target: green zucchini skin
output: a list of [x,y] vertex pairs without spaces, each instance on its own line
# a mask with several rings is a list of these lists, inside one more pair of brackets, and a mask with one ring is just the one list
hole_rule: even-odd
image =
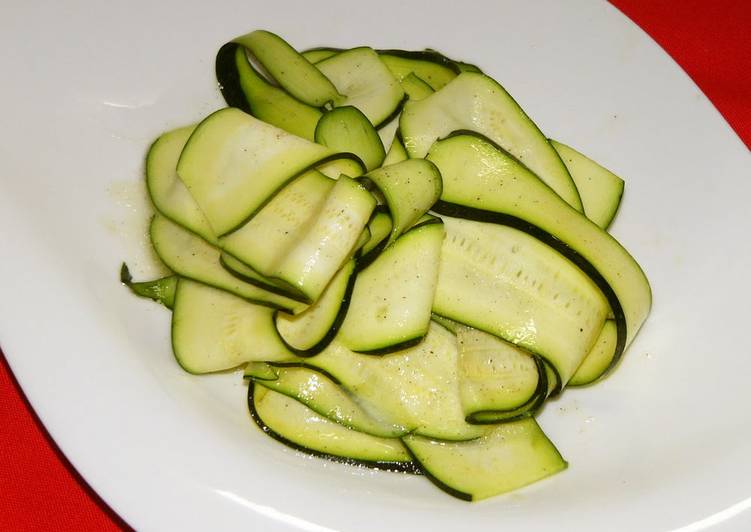
[[253,114],[250,104],[244,92],[241,87],[240,76],[235,60],[237,49],[241,47],[238,43],[230,42],[223,45],[217,53],[215,63],[215,72],[220,91],[228,106],[237,108],[249,114]]
[[508,214],[488,211],[439,200],[431,209],[438,214],[482,222],[492,223],[509,226],[527,233],[561,253],[583,271],[596,284],[610,304],[617,330],[617,338],[613,359],[604,374],[615,366],[625,350],[627,334],[626,319],[621,303],[610,285],[595,267],[577,251],[550,233],[518,217]]
[[400,462],[368,461],[334,455],[314,450],[294,442],[282,436],[267,426],[256,410],[254,402],[255,383],[251,381],[248,385],[248,400],[247,398],[248,409],[251,417],[261,431],[283,444],[295,450],[312,456],[350,465],[367,467],[374,469],[420,475],[423,471],[413,462]]
[[122,262],[120,273],[120,282],[126,285],[137,296],[151,299],[163,305],[169,309],[173,309],[178,277],[173,275],[150,281],[142,282],[134,282],[132,276],[126,263]]

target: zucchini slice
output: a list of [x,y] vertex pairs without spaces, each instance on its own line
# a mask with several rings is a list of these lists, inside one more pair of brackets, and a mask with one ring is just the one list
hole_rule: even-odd
[[212,243],[216,243],[217,237],[213,229],[198,205],[178,175],[176,170],[179,158],[185,145],[195,128],[194,125],[167,132],[162,135],[153,143],[148,152],[145,165],[146,183],[150,198],[158,212],[163,215]]
[[398,439],[377,437],[353,430],[329,420],[319,415],[301,403],[287,396],[257,385],[251,382],[248,391],[248,405],[251,416],[262,431],[278,441],[300,452],[334,461],[392,471],[417,474],[421,473],[413,463],[409,454]]
[[626,346],[631,343],[649,313],[652,298],[649,283],[637,262],[614,238],[567,204],[548,187],[507,154],[477,134],[461,134],[439,141],[432,147],[428,158],[438,166],[443,180],[442,199],[432,208],[435,212],[449,216],[456,216],[516,227],[556,249],[584,271],[601,290],[609,302],[618,332],[617,346],[610,368],[616,364]]
[[275,317],[276,326],[280,336],[290,350],[300,356],[313,356],[323,350],[336,336],[346,315],[355,281],[355,261],[351,260],[339,270],[323,292],[320,298],[306,310],[297,315],[278,312]]
[[360,250],[360,258],[357,259],[361,269],[364,267],[361,263],[365,262],[364,258],[370,253],[378,248],[377,252],[380,252],[380,248],[387,242],[392,230],[393,224],[391,217],[387,211],[382,206],[378,206],[371,219],[368,225],[370,233],[370,238]]
[[229,233],[240,227],[280,189],[298,175],[336,159],[357,159],[351,154],[338,154],[322,146],[290,134],[280,129],[265,123],[235,108],[226,108],[211,114],[198,125],[182,151],[177,167],[178,174],[219,236]]
[[383,354],[395,351],[419,342],[427,333],[430,324],[431,308],[438,278],[438,266],[444,233],[442,223],[425,223],[412,229],[400,237],[368,266],[358,273],[348,311],[340,330],[339,340],[353,351],[374,354]]
[[619,208],[624,189],[624,183],[622,179],[597,163],[574,149],[550,138],[550,143],[558,153],[569,171],[580,194],[585,215],[601,228],[606,229],[614,218]]
[[317,356],[306,359],[306,363],[323,370],[335,378],[348,393],[368,412],[375,418],[389,424],[404,427],[412,432],[439,439],[452,440],[464,440],[476,438],[485,433],[485,427],[466,423],[459,396],[458,371],[458,349],[454,335],[439,325],[431,322],[428,333],[419,344],[385,356],[375,356],[355,353],[336,340],[325,350]]
[[336,151],[354,153],[362,160],[365,165],[366,170],[371,170],[380,166],[385,158],[385,151],[378,133],[365,115],[355,107],[349,106],[335,108],[322,116],[315,129],[315,141]]
[[545,478],[566,468],[568,464],[532,417],[498,425],[482,437],[472,441],[456,442],[437,441],[415,435],[404,436],[402,440],[429,479],[449,494],[462,499],[476,501],[511,491]]
[[[221,238],[221,247],[266,278],[271,278],[277,266],[304,237],[306,232],[319,214],[336,182],[315,170],[302,175],[283,188],[254,216],[244,226]],[[305,297],[294,287],[288,285],[288,290],[298,294],[298,297]]]
[[423,159],[409,159],[402,162],[379,168],[368,173],[360,180],[366,183],[372,183],[379,190],[386,202],[393,223],[390,240],[392,242],[418,221],[435,203],[441,195],[442,183],[439,171],[431,162]]
[[590,384],[594,382],[607,371],[613,361],[618,338],[617,328],[614,320],[607,320],[592,349],[569,382],[568,385],[573,386],[582,386]]
[[433,142],[457,130],[467,130],[482,134],[500,146],[537,175],[568,203],[578,210],[582,211],[582,204],[576,187],[566,167],[557,153],[536,125],[501,85],[491,78],[482,74],[464,72],[443,88],[432,95],[419,101],[408,101],[403,108],[400,120],[400,128],[405,146],[411,157],[425,157]]
[[426,98],[435,92],[433,88],[426,82],[412,72],[399,81],[400,82],[405,93],[411,101],[417,101]]
[[292,285],[312,301],[316,301],[334,276],[347,260],[354,255],[359,238],[365,228],[376,205],[374,197],[360,184],[343,175],[335,183],[317,215],[306,229],[304,235],[276,265],[268,274]]
[[178,282],[175,294],[172,321],[172,345],[176,360],[189,373],[200,374],[231,369],[252,361],[282,361],[295,359],[294,354],[288,351],[278,336],[273,321],[273,310],[265,306],[255,305],[228,292],[183,278]]
[[216,59],[216,76],[223,96],[228,106],[238,108],[261,120],[302,138],[313,141],[315,128],[322,114],[321,110],[299,101],[280,88],[270,83],[257,72],[249,62],[244,47],[232,42],[226,44],[218,51]]
[[264,30],[257,30],[232,40],[244,47],[262,65],[264,70],[282,87],[291,95],[302,102],[311,106],[320,107],[332,102],[337,103],[343,99],[332,82],[304,57],[278,35]]
[[298,400],[312,410],[328,419],[348,428],[379,437],[395,438],[408,433],[405,427],[382,421],[367,411],[334,380],[319,370],[295,362],[283,365],[267,364],[275,375],[273,379],[264,374],[257,376],[250,375],[251,379],[257,380],[260,385]]
[[401,141],[397,131],[393,139],[385,159],[384,158],[383,166],[389,166],[407,160],[409,156]]
[[373,49],[366,46],[343,51],[314,65],[332,82],[339,92],[345,96],[336,106],[350,105],[358,108],[376,128],[388,122],[400,109],[404,93],[399,83]]
[[305,309],[308,305],[279,294],[270,292],[252,284],[243,281],[228,272],[220,263],[221,250],[161,215],[157,214],[152,220],[150,227],[150,236],[153,247],[162,262],[178,275],[230,292],[253,303],[264,305],[294,313],[298,313]]
[[541,356],[552,364],[564,385],[569,380],[590,350],[600,332],[608,312],[608,302],[588,276],[558,252],[525,232],[506,226],[443,216],[446,233],[441,252],[438,282],[432,312],[492,334]]
[[457,331],[457,340],[459,348],[460,396],[467,422],[495,423],[526,415],[541,405],[547,395],[547,381],[544,366],[536,357],[513,345],[487,333],[466,327],[460,327]]

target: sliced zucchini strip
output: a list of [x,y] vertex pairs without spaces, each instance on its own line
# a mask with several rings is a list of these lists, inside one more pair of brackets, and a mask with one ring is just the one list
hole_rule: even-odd
[[364,114],[355,107],[349,106],[343,106],[332,110],[325,113],[318,123],[315,132],[315,141],[336,151],[355,153],[363,162],[367,170],[371,170],[380,167],[385,157],[385,150],[376,130]]
[[617,328],[614,320],[607,320],[604,325],[602,330],[590,352],[584,360],[568,384],[572,386],[581,386],[591,384],[603,375],[612,364],[617,344]]
[[266,378],[265,374],[258,377],[250,376],[263,386],[298,400],[317,413],[348,428],[375,436],[392,438],[401,436],[407,433],[407,429],[402,426],[390,424],[377,419],[370,414],[334,380],[320,371],[302,364],[293,363],[286,365],[275,365],[273,363],[268,365],[275,372],[275,378]]
[[472,441],[456,442],[437,441],[415,435],[404,436],[402,440],[426,474],[437,486],[451,495],[462,499],[476,501],[511,491],[532,483],[565,469],[568,465],[532,417],[498,425],[482,437]]
[[370,238],[360,251],[360,257],[364,257],[381,245],[385,243],[392,231],[393,224],[390,214],[379,205],[374,213],[368,225],[370,233]]
[[449,216],[458,216],[515,227],[528,233],[559,251],[587,274],[600,289],[608,300],[618,331],[617,347],[610,368],[614,365],[639,331],[651,307],[651,289],[642,269],[629,253],[611,236],[568,205],[511,157],[478,135],[461,134],[438,142],[432,147],[428,158],[438,165],[443,181],[442,199],[432,208],[437,212]]
[[361,180],[375,185],[382,195],[388,207],[393,224],[390,238],[392,242],[413,225],[434,205],[441,195],[442,183],[439,171],[431,162],[423,159],[409,159],[402,162],[379,168],[368,173]]
[[317,215],[306,229],[303,236],[275,266],[268,274],[272,277],[280,279],[292,285],[312,301],[316,301],[336,273],[348,259],[354,255],[359,237],[365,228],[376,205],[375,199],[363,186],[346,176],[342,176],[335,183]]
[[[302,175],[283,188],[254,216],[244,225],[221,239],[221,244],[224,249],[264,277],[270,278],[278,265],[304,237],[309,228],[321,211],[331,191],[335,185],[335,181],[316,171],[311,171]],[[290,286],[289,290],[300,293],[295,288]]]
[[257,30],[232,40],[236,43],[241,45],[262,65],[264,69],[276,82],[295,98],[306,104],[316,107],[322,107],[328,103],[341,101],[342,97],[332,82],[324,75],[309,61],[279,36],[273,33],[263,30]]
[[383,354],[397,350],[420,341],[427,334],[430,322],[431,308],[438,278],[438,267],[444,231],[441,223],[427,223],[408,231],[382,252],[374,262],[358,273],[348,311],[340,330],[339,337],[341,342],[354,351],[375,354]]
[[307,363],[332,375],[341,385],[369,413],[378,420],[397,426],[402,426],[413,432],[440,439],[461,440],[476,438],[486,432],[484,427],[466,423],[459,396],[458,378],[458,350],[454,335],[432,322],[423,341],[416,345],[383,357],[355,353],[336,340],[319,355],[306,360]]
[[220,263],[221,251],[196,235],[176,224],[163,216],[156,214],[150,225],[150,237],[155,250],[160,259],[173,271],[179,275],[232,293],[251,302],[296,313],[305,309],[308,305],[284,296],[270,292],[252,284],[246,283],[228,272]]
[[300,356],[313,356],[323,350],[336,336],[346,315],[355,281],[355,261],[351,260],[340,269],[328,285],[319,299],[306,310],[297,315],[278,312],[275,317],[276,326],[280,336],[290,350]]
[[376,128],[388,122],[400,109],[404,93],[399,83],[373,49],[366,47],[361,47],[343,51],[314,65],[334,84],[344,98],[335,105],[340,106],[354,106],[362,112]]
[[569,171],[581,197],[585,215],[601,228],[607,229],[617,213],[624,190],[624,183],[622,179],[594,161],[572,148],[551,138],[550,143],[558,153]]
[[226,108],[211,114],[198,125],[182,151],[177,167],[178,173],[219,237],[240,227],[280,189],[297,176],[314,167],[320,167],[333,159],[356,158],[350,154],[337,154],[325,147],[295,136],[259,120],[235,108]]
[[148,152],[145,165],[146,183],[150,197],[158,212],[182,226],[199,235],[209,242],[216,243],[217,237],[213,229],[198,205],[178,175],[176,170],[179,158],[185,145],[195,128],[195,125],[173,130],[163,134],[153,143]]
[[389,150],[383,163],[384,167],[408,160],[409,156],[401,141],[397,131],[392,141]]
[[602,327],[608,313],[608,302],[590,278],[557,251],[524,232],[508,226],[443,216],[446,233],[441,252],[438,282],[433,307],[435,313],[490,333],[547,359],[557,371],[563,384],[569,380],[590,350]]
[[406,473],[419,473],[404,447],[398,439],[377,437],[353,430],[329,420],[313,411],[301,403],[289,397],[250,382],[248,394],[248,403],[251,416],[262,431],[282,443],[300,452],[331,460],[350,464]]
[[582,204],[576,187],[566,167],[541,131],[503,87],[490,77],[478,73],[464,72],[443,88],[432,95],[419,101],[408,101],[403,108],[400,120],[400,128],[405,146],[411,157],[424,157],[435,141],[457,130],[468,130],[482,134],[500,146],[537,175],[568,203],[578,210],[582,211]]
[[547,395],[547,383],[544,366],[531,354],[490,334],[467,327],[460,327],[457,331],[457,339],[459,350],[460,397],[467,421],[472,422],[479,419],[483,422],[505,420],[526,414],[542,404]]
[[322,114],[320,109],[299,101],[280,88],[270,83],[256,71],[249,61],[244,47],[232,42],[224,45],[216,55],[216,75],[223,97],[229,106],[238,108],[261,120],[302,138],[313,141],[315,128]]
[[411,101],[415,101],[423,99],[429,96],[435,92],[433,88],[426,82],[412,72],[399,81],[400,82],[405,93]]
[[282,361],[296,358],[286,348],[278,336],[273,321],[273,310],[267,307],[253,304],[225,291],[183,278],[177,284],[172,321],[172,346],[177,361],[188,372],[198,374],[220,371],[233,368],[251,361]]

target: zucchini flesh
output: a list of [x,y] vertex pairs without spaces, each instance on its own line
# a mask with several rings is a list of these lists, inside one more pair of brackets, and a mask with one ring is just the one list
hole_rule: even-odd
[[120,276],[120,281],[127,286],[135,294],[139,296],[151,299],[161,304],[170,309],[174,307],[174,299],[178,276],[172,275],[150,281],[140,282],[134,282],[127,266],[124,262],[121,267]]
[[312,301],[316,301],[339,269],[354,253],[356,244],[368,221],[375,206],[375,199],[363,186],[343,175],[335,183],[316,217],[306,229],[304,235],[276,265],[268,272],[271,277],[280,279],[295,287]]
[[486,431],[484,427],[466,424],[458,392],[458,350],[454,335],[435,323],[431,323],[425,339],[415,346],[381,357],[355,353],[336,340],[325,350],[317,356],[307,359],[307,363],[332,375],[341,385],[363,408],[375,418],[391,425],[402,426],[415,433],[446,440],[465,440],[478,437]]
[[442,183],[440,174],[435,166],[430,162],[423,159],[409,159],[402,162],[376,169],[365,175],[364,180],[375,185],[383,196],[388,207],[393,224],[390,238],[391,242],[411,227],[432,207],[441,195]]
[[485,435],[475,440],[460,442],[437,441],[414,435],[404,436],[402,440],[426,474],[438,487],[459,498],[476,501],[511,491],[566,469],[568,465],[532,417],[497,425]]
[[441,89],[457,76],[458,70],[445,57],[431,51],[379,50],[379,56],[396,78],[401,81],[413,73],[425,82],[434,90]]
[[389,166],[407,160],[409,156],[398,135],[395,135],[385,158],[382,166]]
[[550,143],[558,153],[569,171],[580,194],[585,215],[601,228],[607,229],[617,213],[624,190],[624,183],[622,179],[597,163],[574,149],[560,142],[550,139]]
[[348,311],[340,330],[339,340],[353,351],[375,354],[387,353],[418,342],[427,333],[430,322],[431,307],[438,277],[438,265],[444,233],[442,223],[428,223],[412,229],[399,238],[366,268],[358,273]]
[[275,374],[275,378],[267,378],[263,375],[259,378],[250,376],[262,386],[296,399],[318,414],[345,427],[379,437],[394,438],[403,435],[407,432],[406,428],[380,420],[370,414],[351,396],[329,377],[316,369],[295,363],[288,365],[277,366],[268,364]]
[[320,298],[306,310],[296,315],[292,315],[285,313],[277,313],[275,317],[276,326],[280,336],[289,349],[300,356],[313,356],[325,348],[336,335],[346,314],[355,280],[354,273],[355,261],[351,260],[340,269],[323,292]]
[[153,219],[150,226],[151,243],[162,262],[178,275],[230,292],[251,302],[295,313],[302,312],[308,305],[282,295],[270,292],[252,284],[243,281],[228,272],[220,263],[221,251],[204,240],[166,218],[157,214]]
[[617,328],[614,320],[607,320],[591,351],[584,360],[568,384],[572,386],[580,386],[591,384],[604,374],[611,365],[614,356],[617,343]]
[[585,272],[597,285],[608,300],[618,329],[618,341],[611,367],[616,363],[623,351],[631,342],[646,318],[651,306],[651,289],[643,272],[631,255],[612,237],[566,203],[513,159],[479,136],[462,134],[437,142],[432,148],[428,158],[434,162],[441,172],[443,183],[442,199],[433,208],[439,213],[517,227],[555,248]]
[[176,360],[188,372],[198,374],[220,371],[233,368],[251,361],[289,360],[296,358],[286,348],[278,336],[273,321],[273,310],[267,307],[252,304],[230,293],[186,279],[180,279],[176,289],[172,323],[172,345]]
[[360,251],[360,256],[363,257],[367,255],[381,244],[386,242],[392,230],[393,224],[391,217],[385,210],[377,210],[373,215],[368,225],[370,233],[370,239],[365,244]]
[[372,48],[362,47],[343,51],[314,65],[330,80],[344,97],[336,106],[348,105],[356,107],[365,115],[376,128],[389,121],[399,109],[404,93],[399,83]]
[[227,43],[218,51],[216,59],[216,75],[223,97],[229,106],[238,108],[261,120],[302,138],[313,141],[315,128],[322,114],[321,110],[299,101],[280,88],[271,84],[258,73],[249,62],[244,47],[235,43]]
[[147,188],[151,199],[158,212],[200,236],[210,242],[215,243],[217,238],[213,229],[198,205],[178,175],[176,169],[181,152],[195,128],[194,125],[163,133],[151,146],[146,157],[145,171]]
[[242,226],[264,203],[293,178],[314,167],[322,165],[332,159],[352,157],[348,155],[341,156],[322,146],[292,135],[280,129],[260,121],[237,109],[227,108],[214,113],[200,123],[191,136],[181,154],[177,167],[177,172],[200,207],[217,234],[221,236]]
[[419,473],[399,439],[377,437],[353,430],[329,420],[317,414],[301,403],[284,395],[251,383],[249,387],[248,405],[252,418],[263,432],[295,450],[330,460],[380,469],[410,473]]
[[[306,232],[323,207],[336,182],[314,170],[300,176],[280,191],[254,216],[244,225],[221,239],[221,244],[224,249],[265,277],[270,278],[278,265],[304,237]],[[293,286],[290,290],[297,291]]]
[[412,72],[399,81],[400,82],[405,93],[411,101],[415,101],[423,99],[429,96],[435,92],[430,85]]
[[265,71],[282,87],[295,98],[306,104],[316,107],[321,107],[328,103],[341,101],[342,97],[330,80],[317,69],[304,57],[279,36],[273,33],[262,30],[257,30],[237,38],[232,41],[243,46],[262,64]]
[[364,162],[366,170],[371,170],[380,166],[385,158],[385,150],[376,130],[365,115],[356,108],[351,106],[344,106],[328,111],[322,116],[315,129],[315,141],[336,151],[355,153]]
[[439,274],[433,307],[435,313],[485,331],[546,358],[554,367],[565,385],[589,352],[603,325],[608,309],[607,301],[594,283],[573,264],[557,252],[528,234],[510,227],[443,216],[446,234],[441,252]]
[[582,211],[582,204],[576,187],[566,167],[559,156],[539,129],[501,85],[491,78],[482,74],[464,72],[441,90],[421,101],[408,101],[403,108],[400,120],[400,128],[405,146],[411,157],[425,157],[434,142],[456,130],[468,130],[484,135],[524,164],[568,203],[578,210]]
[[487,422],[490,418],[494,422],[523,415],[542,403],[547,394],[547,384],[544,367],[529,353],[492,335],[470,328],[462,327],[457,330],[457,340],[459,348],[460,396],[465,415],[470,423],[478,419]]

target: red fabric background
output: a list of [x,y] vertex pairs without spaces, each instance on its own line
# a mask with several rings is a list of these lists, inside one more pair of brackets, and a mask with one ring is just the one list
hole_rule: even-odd
[[[129,528],[86,484],[56,447],[29,407],[10,372],[4,357],[0,357],[0,530],[37,531],[61,530],[90,531],[120,530]],[[653,37],[693,78],[747,145],[751,147],[751,23],[751,3],[747,0],[612,0],[614,4]]]

